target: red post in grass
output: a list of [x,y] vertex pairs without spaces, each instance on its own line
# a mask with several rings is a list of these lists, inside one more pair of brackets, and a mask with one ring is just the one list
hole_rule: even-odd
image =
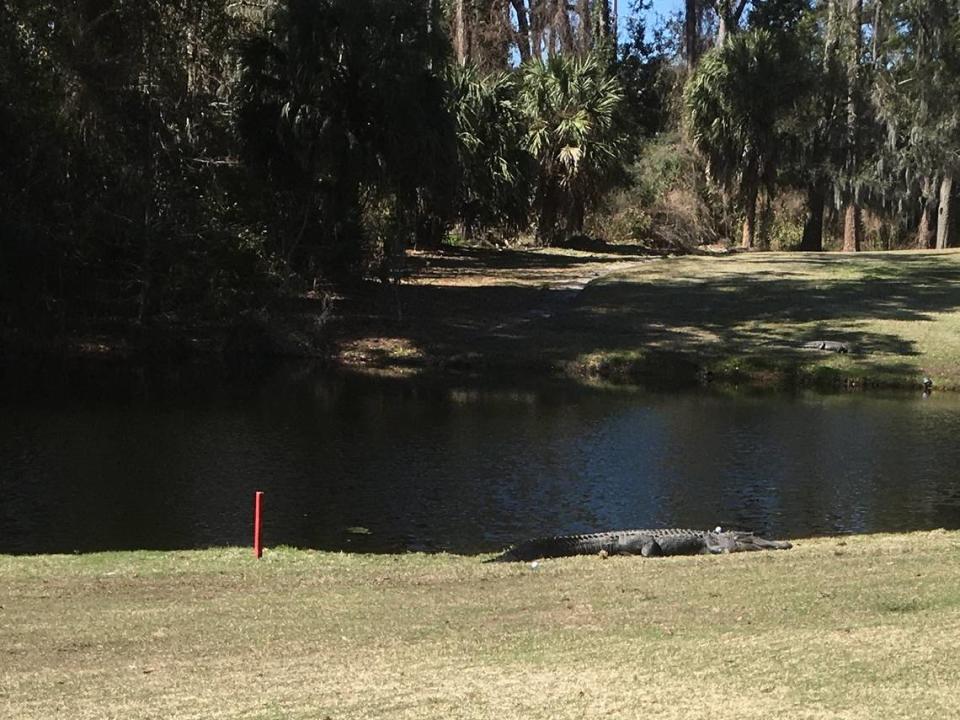
[[262,519],[263,491],[255,491],[254,521],[254,549],[255,557],[259,559],[262,557]]

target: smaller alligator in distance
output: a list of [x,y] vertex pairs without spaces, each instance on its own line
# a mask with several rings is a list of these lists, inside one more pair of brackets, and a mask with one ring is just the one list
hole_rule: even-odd
[[791,549],[791,543],[784,541],[771,541],[760,538],[750,532],[722,531],[718,528],[714,531],[703,531],[686,529],[640,529],[540,538],[520,543],[487,562],[531,561],[539,559],[565,557],[580,555],[639,555],[645,557],[726,553],[772,549]]
[[840,353],[846,353],[850,352],[850,346],[846,343],[840,341],[828,340],[816,340],[803,343],[802,347],[806,350],[815,350]]

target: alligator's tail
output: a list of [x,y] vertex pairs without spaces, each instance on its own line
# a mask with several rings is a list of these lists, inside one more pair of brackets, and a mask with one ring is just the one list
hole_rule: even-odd
[[528,540],[514,545],[506,550],[500,555],[485,562],[530,562],[540,559],[562,557],[580,554],[584,554],[579,540],[580,536],[560,536],[558,537],[545,537]]
[[789,550],[794,546],[788,541],[767,540],[762,538],[754,537],[751,542],[759,549]]

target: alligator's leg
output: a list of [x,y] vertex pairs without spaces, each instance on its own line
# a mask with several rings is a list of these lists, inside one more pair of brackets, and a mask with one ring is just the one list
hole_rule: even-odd
[[621,540],[618,549],[618,554],[633,555],[640,555],[644,557],[653,557],[702,554],[706,552],[703,537],[697,533],[679,535],[643,535]]
[[611,554],[630,555],[640,555],[644,557],[657,557],[662,555],[663,553],[655,538],[649,535],[636,535],[627,537],[620,538],[615,549]]
[[648,538],[646,543],[643,546],[640,554],[644,557],[660,557],[664,555],[663,549],[656,539],[652,538]]
[[720,554],[734,552],[738,549],[736,540],[733,534],[728,532],[711,532],[704,535],[704,544],[706,552],[712,554]]
[[659,546],[662,555],[666,556],[689,555],[704,554],[708,552],[704,537],[698,533],[680,535],[665,535],[657,537],[656,541]]

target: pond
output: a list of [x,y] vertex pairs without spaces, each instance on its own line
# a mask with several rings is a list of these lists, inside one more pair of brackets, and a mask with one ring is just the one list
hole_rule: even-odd
[[775,537],[960,527],[960,399],[950,395],[746,395],[705,391],[654,392],[529,382],[399,381],[326,374],[305,366],[288,366],[253,378],[183,373],[174,381],[145,373],[57,371],[56,380],[8,379],[0,403],[0,553],[79,552],[116,549],[175,549],[250,544],[253,491],[265,491],[265,543],[357,552],[413,551],[487,552],[531,536],[629,527],[725,527],[751,529]]

